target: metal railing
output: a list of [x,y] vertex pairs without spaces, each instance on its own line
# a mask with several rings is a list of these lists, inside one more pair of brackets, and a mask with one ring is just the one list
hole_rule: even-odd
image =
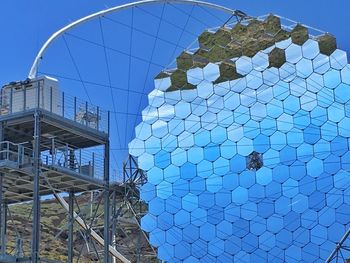
[[[41,165],[46,169],[50,169],[50,167],[55,167],[56,169],[64,168],[88,177],[103,180],[104,170],[104,162],[103,153],[95,152],[90,149],[81,149],[75,150],[69,149],[57,148],[54,153],[48,150],[41,152]],[[17,144],[7,141],[2,141],[0,144],[0,161],[6,161],[10,162],[15,166],[19,168],[28,165],[33,165],[33,150],[29,148],[25,147],[21,144]]]
[[11,142],[7,141],[4,141],[0,142],[0,160],[3,161],[10,161],[14,163],[19,166],[27,165],[33,163],[32,150],[23,146],[23,145],[19,144],[15,144]]
[[109,112],[101,109],[100,107],[96,106],[60,91],[57,87],[44,87],[42,79],[28,85],[22,83],[11,86],[11,85],[6,86],[1,90],[0,99],[0,115],[5,115],[23,112],[37,108],[39,108],[62,117],[73,121],[85,126],[105,133],[109,133]]
[[98,179],[103,180],[104,170],[104,161],[103,154],[99,152],[88,149],[74,149],[67,147],[57,147],[54,151],[48,150],[41,153],[42,163],[48,166],[53,166],[59,168],[64,168],[80,174],[85,176],[92,177]]

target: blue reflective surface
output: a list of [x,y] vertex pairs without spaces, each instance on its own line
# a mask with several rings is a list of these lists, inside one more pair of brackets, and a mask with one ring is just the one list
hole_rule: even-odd
[[[292,43],[290,39],[274,45],[286,51],[286,62],[279,68],[268,67],[268,52],[260,52],[252,58],[243,56],[234,61],[242,78],[217,84],[212,83],[220,76],[219,66],[211,62],[203,68],[195,68],[187,71],[187,80],[198,88],[184,91],[164,92],[164,85],[170,86],[169,78],[156,81],[156,89],[149,96],[149,107],[143,111],[143,121],[136,129],[136,137],[129,145],[129,153],[137,157],[140,168],[147,172],[148,182],[142,187],[141,198],[149,204],[149,213],[141,220],[142,228],[149,233],[151,243],[158,248],[159,259],[171,262],[323,262],[350,224],[350,199],[348,195],[350,183],[349,163],[350,113],[350,70],[345,52],[337,50],[329,56],[320,53],[318,43],[310,39],[301,46]],[[260,169],[252,170],[247,169],[247,157],[254,151],[263,155],[263,165]]]

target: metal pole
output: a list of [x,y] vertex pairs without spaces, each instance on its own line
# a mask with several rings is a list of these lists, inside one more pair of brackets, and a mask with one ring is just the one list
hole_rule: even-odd
[[83,172],[82,171],[81,169],[82,163],[82,158],[81,153],[82,155],[81,150],[80,148],[79,151],[79,173]]
[[41,85],[41,81],[38,82],[37,93],[37,108],[40,108],[40,105],[41,101],[40,100],[41,92],[40,87],[41,89],[40,83]]
[[13,112],[13,87],[11,87],[10,92],[10,104],[9,102],[10,106],[10,114],[14,113]]
[[23,111],[26,111],[27,106],[25,105],[27,104],[26,101],[27,100],[26,97],[27,89],[25,86],[23,89]]
[[1,172],[0,177],[0,230],[1,240],[0,238],[1,246],[1,254],[4,254],[3,247],[4,249],[4,243],[3,239],[4,235],[4,228],[5,228],[2,220],[3,218],[3,211],[2,206],[4,202],[3,197],[3,175]]
[[[138,235],[137,246],[137,262],[140,263],[141,261],[142,252],[141,247],[141,243],[142,231],[140,227],[138,230],[139,231]],[[140,215],[142,211],[141,203],[140,201],[138,202],[139,208],[139,215],[137,216],[141,216]],[[138,221],[140,221],[139,217],[138,217],[135,219]]]
[[33,195],[33,221],[32,240],[32,244],[31,253],[32,263],[39,263],[39,256],[40,234],[40,196],[39,192],[40,186],[40,138],[41,128],[40,119],[40,115],[37,110],[34,114],[34,149],[33,147],[34,155],[34,161],[33,172],[34,176]]
[[2,246],[3,248],[2,238],[3,234],[2,236],[3,227],[2,218],[2,214],[3,210],[2,212],[3,196],[3,175],[1,172],[0,177],[0,236],[1,234],[0,243],[1,241],[0,245],[1,253],[2,255]]
[[[3,187],[4,175],[3,173],[0,173],[0,243],[0,250],[1,254],[5,254],[6,251],[5,246],[5,231],[6,231],[4,222],[3,221],[3,213],[6,213],[6,211],[3,211],[2,207],[4,202],[4,191]],[[0,122],[0,138],[1,142],[2,142],[4,137],[3,130],[4,123],[2,122]],[[0,148],[1,151],[3,147],[2,145],[4,144],[1,143]]]
[[74,220],[74,214],[73,210],[74,200],[74,194],[71,190],[71,192],[69,192],[69,202],[68,200],[69,206],[69,212],[68,219],[69,223],[68,230],[68,263],[73,263],[74,252],[73,247]]
[[53,88],[54,87],[50,86],[50,110],[51,114],[53,110]]
[[77,116],[77,99],[78,98],[74,97],[74,121],[76,121],[76,116],[77,118],[76,114]]
[[99,130],[99,122],[100,110],[98,106],[97,105],[97,109],[96,116],[97,114],[96,123],[96,129]]
[[[115,218],[114,218],[116,214],[116,191],[114,188],[113,192],[112,201],[112,217],[111,215],[112,221],[111,238],[112,244],[115,249],[116,249],[116,230],[117,226],[116,224],[117,222]],[[114,263],[116,263],[116,258],[114,257],[113,256],[112,261]]]
[[51,140],[52,144],[51,146],[51,150],[52,160],[51,159],[52,163],[50,164],[55,165],[56,161],[56,152],[55,143],[55,139],[54,136]]
[[336,247],[332,252],[330,256],[326,259],[325,263],[330,263],[335,257],[341,248],[342,248],[343,244],[347,239],[350,234],[350,227],[343,236],[339,242],[336,246]]
[[94,197],[94,193],[92,190],[90,193],[90,218],[94,217],[93,216],[93,205]]
[[92,169],[91,176],[91,177],[95,177],[95,154],[93,151],[92,156],[92,164],[91,171]]
[[110,132],[110,111],[108,111],[107,118],[108,119],[107,122],[107,133],[109,136]]
[[88,113],[88,102],[85,102],[85,122],[86,122],[85,124],[87,127],[89,123],[88,122],[89,118]]
[[104,183],[105,181],[104,190],[104,243],[104,263],[109,263],[110,261],[109,253],[110,237],[110,232],[109,234],[110,228],[110,213],[109,208],[110,210],[109,189],[109,147],[110,144],[108,139],[105,145],[104,154]]
[[2,226],[1,233],[1,254],[6,254],[6,250],[7,236],[7,205],[5,201],[3,199],[3,203],[1,204],[2,210],[1,222]]
[[65,94],[66,93],[62,92],[62,117],[66,116],[65,115]]

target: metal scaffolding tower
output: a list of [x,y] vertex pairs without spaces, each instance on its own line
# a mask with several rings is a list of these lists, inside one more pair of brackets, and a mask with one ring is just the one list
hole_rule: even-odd
[[[141,228],[141,217],[146,213],[148,208],[146,204],[140,200],[140,188],[147,180],[144,172],[138,168],[136,160],[130,154],[123,164],[123,182],[121,186],[122,188],[117,184],[111,185],[110,200],[111,198],[111,235],[112,245],[119,251],[130,254],[129,259],[133,262],[158,262],[156,250],[150,245],[148,236]],[[121,236],[125,236],[126,242],[118,242]],[[116,200],[121,197],[119,201]]]
[[[110,239],[109,194],[109,113],[102,110],[85,102],[81,103],[75,98],[68,98],[65,94],[59,91],[57,80],[46,77],[40,77],[29,81],[12,83],[3,87],[1,91],[0,110],[0,226],[1,239],[0,262],[47,262],[40,256],[41,224],[40,216],[41,212],[40,202],[42,196],[53,195],[64,201],[60,194],[67,193],[68,199],[68,262],[75,261],[73,237],[74,221],[78,217],[83,221],[86,227],[82,227],[87,235],[92,235],[92,225],[88,225],[80,215],[75,214],[75,195],[83,192],[95,190],[102,193],[104,212],[104,228],[102,241],[103,249],[103,262],[110,263],[109,250]],[[7,239],[8,205],[32,201],[32,221],[31,250],[30,255],[24,256],[20,249],[20,245],[23,240],[18,241],[19,245],[16,254],[9,254],[7,248]],[[103,153],[100,159],[96,156],[101,149]],[[67,105],[69,100],[72,105]]]

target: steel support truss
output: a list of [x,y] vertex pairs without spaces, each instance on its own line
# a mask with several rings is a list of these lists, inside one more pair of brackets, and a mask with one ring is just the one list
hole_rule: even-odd
[[[142,170],[138,168],[136,160],[130,154],[123,164],[123,184],[124,192],[122,193],[116,191],[112,188],[111,196],[112,202],[112,217],[111,221],[112,231],[112,244],[118,250],[125,254],[128,254],[128,258],[133,262],[157,262],[157,252],[149,243],[148,235],[142,230],[140,224],[142,216],[146,213],[148,208],[146,204],[140,200],[140,188],[146,181],[146,175]],[[119,240],[122,236],[126,237],[122,240]]]
[[346,257],[343,252],[345,251],[347,255],[349,255],[350,247],[350,246],[345,244],[345,243],[348,239],[350,234],[350,230],[349,228],[338,243],[337,243],[335,248],[325,262],[326,263],[332,263],[330,262],[339,263],[337,262],[346,263],[350,263],[350,258]]
[[[0,171],[0,263],[25,262],[31,263],[48,262],[53,263],[62,261],[54,259],[48,259],[42,256],[42,252],[50,250],[52,244],[43,242],[42,235],[45,229],[54,229],[58,230],[52,240],[57,240],[62,234],[66,235],[67,248],[66,253],[67,259],[63,262],[86,262],[88,258],[98,262],[111,263],[111,253],[123,262],[130,262],[116,251],[110,249],[110,229],[109,224],[110,220],[109,209],[110,211],[109,160],[109,143],[107,142],[104,148],[104,171],[103,184],[96,192],[78,193],[76,196],[72,191],[67,194],[62,193],[62,189],[55,188],[50,181],[47,172],[42,169],[41,161],[41,140],[42,136],[41,131],[41,113],[38,109],[33,116],[33,131],[32,166],[30,170],[22,170],[32,175],[32,182],[28,181],[27,183],[32,183],[32,194],[33,198],[31,202],[20,203],[8,205],[6,198],[5,193],[10,190],[11,185],[5,185],[5,173]],[[66,224],[60,228],[48,225],[42,220],[45,215],[41,208],[44,203],[40,195],[40,189],[43,185],[50,189],[50,193],[57,198],[61,205],[66,203],[63,197],[68,199],[67,206],[62,208],[61,213],[67,212],[66,220]],[[32,207],[20,222],[26,222],[26,228],[21,230],[18,221],[20,216],[13,212],[20,206]],[[1,144],[0,159],[10,159],[8,153],[20,156],[19,152],[14,153],[1,148],[3,144]],[[8,173],[18,173],[22,168],[19,162],[14,170],[8,169]],[[3,138],[3,132],[6,122],[0,122],[0,142]],[[101,225],[106,226],[100,230],[95,231],[96,225]],[[91,194],[93,198],[85,198]],[[7,158],[2,157],[7,154]]]

